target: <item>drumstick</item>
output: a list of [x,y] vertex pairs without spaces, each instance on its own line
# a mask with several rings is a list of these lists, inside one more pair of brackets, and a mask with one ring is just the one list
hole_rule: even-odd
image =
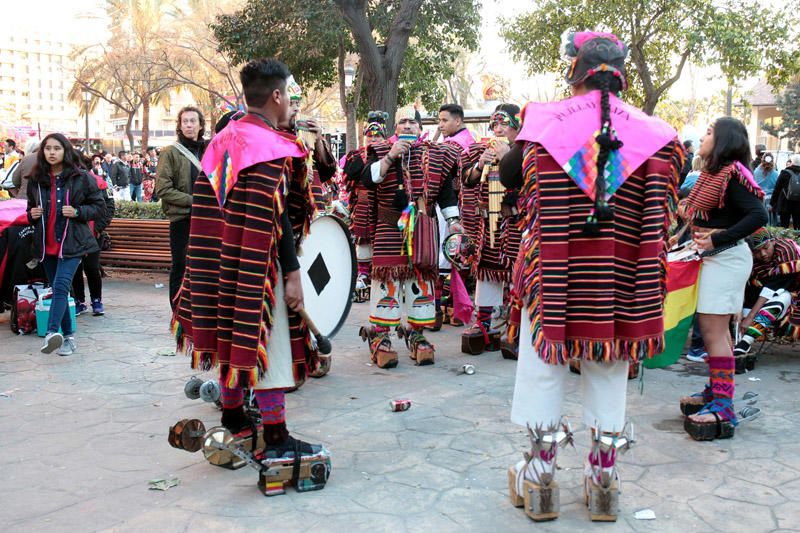
[[298,312],[305,321],[310,330],[317,340],[317,345],[320,352],[327,355],[332,351],[332,346],[330,341],[326,336],[322,335],[305,310],[301,308]]

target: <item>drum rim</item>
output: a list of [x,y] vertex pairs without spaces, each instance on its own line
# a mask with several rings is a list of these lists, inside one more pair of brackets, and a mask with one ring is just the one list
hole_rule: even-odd
[[[313,219],[311,224],[318,219],[325,218],[331,218],[343,229],[349,244],[352,271],[350,283],[350,292],[345,304],[344,311],[339,321],[327,336],[329,339],[334,337],[342,328],[348,317],[352,307],[352,299],[358,273],[357,270],[357,260],[353,235],[345,221],[335,215],[334,214],[321,214]],[[312,315],[311,320],[315,319]]]

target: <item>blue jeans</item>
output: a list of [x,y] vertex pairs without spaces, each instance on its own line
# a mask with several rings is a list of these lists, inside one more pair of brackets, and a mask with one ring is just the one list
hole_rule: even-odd
[[62,332],[65,337],[73,334],[71,318],[68,309],[68,298],[73,279],[77,268],[81,261],[81,258],[62,259],[52,255],[46,255],[43,263],[46,274],[53,290],[47,329],[47,333],[57,332],[60,324]]
[[141,202],[143,201],[143,188],[141,184],[136,185],[134,184],[129,184],[130,195],[132,201]]

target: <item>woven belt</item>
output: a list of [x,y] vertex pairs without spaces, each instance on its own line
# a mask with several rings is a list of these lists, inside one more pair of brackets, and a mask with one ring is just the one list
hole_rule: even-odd
[[712,250],[705,251],[700,254],[701,257],[707,257],[714,256],[722,252],[738,246],[745,241],[740,240],[733,243],[716,248]]

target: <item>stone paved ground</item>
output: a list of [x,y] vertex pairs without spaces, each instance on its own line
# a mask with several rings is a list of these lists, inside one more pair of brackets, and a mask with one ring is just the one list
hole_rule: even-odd
[[[508,421],[515,365],[495,354],[475,358],[458,354],[458,335],[452,327],[431,336],[439,348],[435,367],[414,368],[401,349],[401,367],[387,372],[369,365],[356,331],[366,315],[366,304],[355,306],[346,326],[336,338],[333,372],[322,380],[313,380],[287,398],[290,430],[307,440],[324,443],[333,451],[333,475],[324,491],[265,498],[255,489],[256,474],[250,470],[229,471],[208,465],[201,456],[170,448],[165,439],[169,426],[179,419],[198,417],[211,427],[220,415],[210,404],[188,400],[181,390],[191,373],[186,358],[158,355],[171,347],[165,289],[153,287],[167,279],[150,276],[144,280],[112,279],[105,282],[106,317],[79,317],[78,354],[70,358],[40,355],[38,337],[13,337],[7,326],[8,314],[0,317],[0,531],[193,531],[202,529],[220,531],[411,531],[570,531],[600,528],[605,531],[739,531],[800,530],[800,399],[800,358],[794,349],[781,348],[779,355],[764,358],[754,373],[737,379],[738,392],[759,391],[764,416],[737,431],[736,439],[702,444],[691,441],[683,432],[676,401],[682,393],[702,389],[701,365],[679,363],[667,371],[646,371],[643,395],[635,385],[629,387],[629,416],[636,426],[637,446],[622,459],[622,518],[614,525],[592,525],[581,502],[581,464],[587,452],[588,430],[580,424],[579,405],[572,395],[566,407],[575,427],[577,448],[561,455],[562,518],[555,522],[537,526],[508,503],[505,469],[520,457],[526,441],[524,433]],[[148,479],[180,477],[180,485],[165,492],[147,490]],[[400,414],[388,411],[389,399],[410,398],[414,407]],[[648,522],[634,520],[634,511],[652,508],[658,519]],[[475,363],[478,372],[471,377],[455,373],[465,362]],[[577,391],[578,379],[573,378],[570,390]]]

